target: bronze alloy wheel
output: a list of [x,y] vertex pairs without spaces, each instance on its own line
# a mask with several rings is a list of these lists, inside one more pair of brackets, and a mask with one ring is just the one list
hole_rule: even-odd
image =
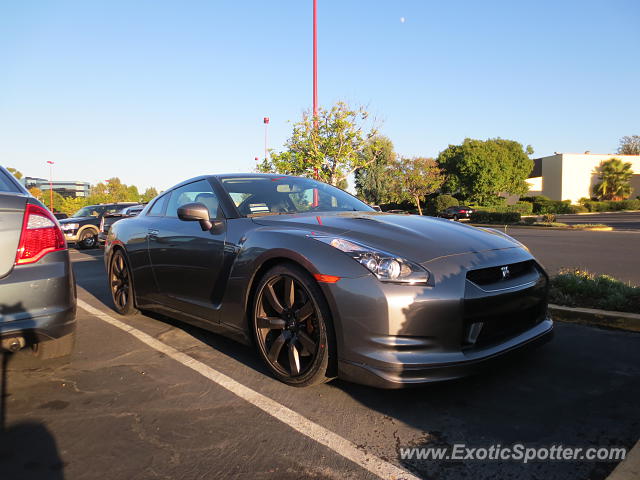
[[133,291],[133,286],[131,282],[131,277],[127,262],[122,251],[118,250],[113,255],[110,263],[109,274],[110,288],[114,304],[117,311],[123,315],[130,315],[136,313]]
[[323,312],[324,299],[317,285],[305,272],[292,266],[279,266],[269,271],[260,282],[255,299],[253,321],[254,333],[261,356],[277,378],[290,385],[303,386],[319,383],[329,380],[326,375],[328,362],[327,330],[325,320],[327,314]]

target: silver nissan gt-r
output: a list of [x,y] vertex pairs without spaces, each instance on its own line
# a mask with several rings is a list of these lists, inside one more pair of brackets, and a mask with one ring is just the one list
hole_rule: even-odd
[[380,213],[342,190],[308,178],[263,174],[207,175],[182,182],[157,197],[135,218],[124,219],[114,224],[106,240],[105,259],[114,306],[122,314],[134,314],[138,309],[153,310],[253,345],[275,377],[292,386],[307,386],[339,377],[355,382],[389,388],[456,378],[469,374],[490,360],[549,339],[554,325],[547,312],[548,276],[522,243],[496,230],[482,229],[435,218]]

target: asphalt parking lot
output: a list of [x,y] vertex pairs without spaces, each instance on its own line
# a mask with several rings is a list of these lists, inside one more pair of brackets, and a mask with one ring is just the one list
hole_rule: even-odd
[[596,224],[602,224],[613,227],[615,230],[630,231],[640,231],[640,212],[608,212],[604,213],[599,213],[575,215],[557,215],[557,221],[569,224],[583,224],[587,223]]
[[[383,391],[338,381],[308,389],[292,389],[272,379],[251,349],[219,336],[157,316],[118,317],[111,308],[100,251],[72,252],[81,303],[78,313],[79,326],[77,350],[69,363],[35,365],[25,351],[6,359],[4,385],[6,389],[0,470],[5,478],[130,479],[165,478],[377,478],[367,468],[367,461],[401,469],[419,478],[602,479],[613,469],[615,463],[535,462],[524,466],[516,462],[466,461],[449,462],[401,461],[396,450],[401,447],[461,444],[478,447],[522,443],[533,446],[557,444],[577,446],[633,446],[640,435],[640,417],[637,402],[640,392],[640,334],[558,323],[554,340],[536,351],[513,358],[476,377],[409,390]],[[288,408],[299,417],[268,413],[170,356],[172,350],[208,369],[212,369],[241,385]],[[309,432],[311,422],[319,427],[319,435],[338,435],[365,457],[356,462],[342,444],[317,442],[318,431]],[[114,318],[168,347],[162,352],[110,323]]]
[[620,280],[640,286],[640,231],[610,231],[606,232],[590,231],[554,230],[527,228],[507,228],[507,233],[526,245],[547,270],[551,274],[555,274],[562,268],[577,268],[586,269],[594,273],[610,275]]

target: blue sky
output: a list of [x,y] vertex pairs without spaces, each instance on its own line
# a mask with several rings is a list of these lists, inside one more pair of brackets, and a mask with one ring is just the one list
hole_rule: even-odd
[[[47,160],[56,161],[54,177],[96,182],[118,175],[124,183],[163,188],[198,174],[252,170],[264,147],[263,116],[270,116],[269,147],[279,149],[291,132],[291,125],[311,103],[311,0],[271,1],[117,1],[1,1],[0,7],[0,164],[16,167],[29,176],[48,176]],[[322,107],[339,100],[365,105],[382,123],[381,132],[391,137],[399,154],[435,156],[448,145],[470,137],[483,139],[498,136],[533,145],[537,156],[556,151],[606,153],[615,151],[620,136],[640,134],[640,1],[427,1],[319,0],[319,96]]]

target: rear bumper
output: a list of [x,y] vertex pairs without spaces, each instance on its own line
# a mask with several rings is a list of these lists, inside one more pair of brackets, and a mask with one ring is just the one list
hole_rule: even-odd
[[68,250],[48,254],[36,264],[16,267],[8,276],[0,280],[0,337],[19,335],[23,336],[28,344],[59,338],[73,332],[76,324],[76,288]]

